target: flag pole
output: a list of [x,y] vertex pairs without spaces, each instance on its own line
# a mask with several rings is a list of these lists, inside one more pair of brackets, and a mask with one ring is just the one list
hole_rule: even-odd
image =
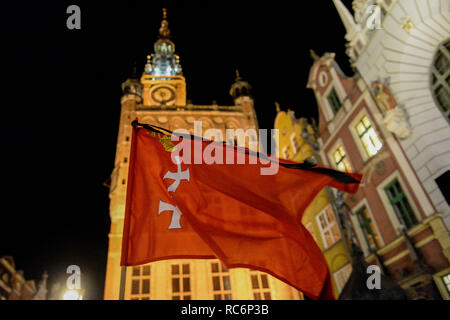
[[124,300],[125,292],[126,273],[126,266],[121,266],[121,274],[120,283],[119,296],[119,300]]

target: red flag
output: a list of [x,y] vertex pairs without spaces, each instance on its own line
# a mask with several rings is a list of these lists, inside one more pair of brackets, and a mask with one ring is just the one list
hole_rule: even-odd
[[[154,132],[152,127],[142,128],[134,126],[131,146],[121,265],[137,265],[165,259],[180,259],[219,258],[228,268],[243,267],[259,270],[270,274],[296,288],[311,298],[333,298],[327,265],[322,253],[310,234],[300,222],[303,212],[321,189],[327,185],[352,193],[356,192],[361,176],[357,174],[348,174],[321,167],[295,163],[276,159],[267,164],[255,163],[259,156],[243,148],[236,148],[222,143],[206,141],[190,136],[181,137],[179,142],[171,142],[170,136]],[[192,160],[207,152],[208,147],[213,155],[228,154],[235,156],[245,156],[245,164],[192,164]],[[281,165],[275,175],[261,175],[261,169],[269,167],[275,162]],[[193,147],[189,151],[186,146]]]

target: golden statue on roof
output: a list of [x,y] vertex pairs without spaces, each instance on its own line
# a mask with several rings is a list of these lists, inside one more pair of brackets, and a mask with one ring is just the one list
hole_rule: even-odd
[[161,22],[161,26],[159,30],[160,36],[160,38],[165,39],[171,38],[170,37],[170,31],[168,25],[167,16],[167,12],[166,8],[163,8],[163,19]]

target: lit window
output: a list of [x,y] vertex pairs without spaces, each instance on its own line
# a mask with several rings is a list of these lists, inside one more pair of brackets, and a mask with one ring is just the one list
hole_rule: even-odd
[[340,269],[334,273],[334,277],[337,288],[337,291],[340,293],[344,287],[351,274],[352,270],[351,264],[347,264],[347,265]]
[[442,276],[442,280],[449,295],[450,293],[450,272],[449,274]]
[[271,295],[269,286],[268,275],[260,272],[258,271],[251,271],[250,273],[251,281],[253,296],[254,300],[271,300]]
[[356,126],[356,130],[366,152],[369,157],[375,156],[382,147],[382,144],[377,135],[372,125],[367,116],[363,116]]
[[139,280],[132,280],[132,287],[131,292],[134,296],[134,294],[139,294]]
[[385,186],[385,191],[392,206],[398,218],[403,225],[408,229],[414,226],[418,223],[417,219],[407,198],[398,180],[396,178],[395,180],[386,187]]
[[364,206],[359,210],[356,213],[357,218],[365,240],[370,252],[373,252],[374,249],[378,250],[381,246],[380,245],[379,237],[377,233],[373,222],[369,215],[368,209]]
[[329,104],[333,112],[333,114],[336,114],[338,112],[342,105],[336,92],[334,88],[332,88],[327,98]]
[[351,167],[348,159],[344,149],[342,146],[338,146],[334,152],[333,153],[333,158],[335,165],[336,168],[341,171],[347,172],[351,172]]
[[133,267],[132,271],[132,275],[135,276],[140,276],[140,268],[138,265],[137,267]]
[[219,262],[212,262],[211,265],[212,280],[213,288],[213,300],[231,300],[232,298],[231,290],[230,277],[229,271],[224,265]]
[[150,271],[151,265],[145,265],[143,266],[136,266],[132,268],[131,281],[131,300],[150,300],[150,277],[151,273]]
[[450,121],[450,40],[448,40],[444,43],[440,44],[437,52],[435,56],[434,61],[431,67],[431,87],[432,91],[435,101],[443,114]]
[[172,296],[172,300],[191,300],[191,293],[190,264],[173,264],[171,267],[171,276]]
[[337,222],[333,211],[331,205],[329,205],[319,213],[316,217],[324,245],[325,249],[329,248],[332,245],[341,238],[341,236]]
[[143,275],[145,276],[149,276],[150,274],[150,265],[145,265],[147,266],[143,266]]

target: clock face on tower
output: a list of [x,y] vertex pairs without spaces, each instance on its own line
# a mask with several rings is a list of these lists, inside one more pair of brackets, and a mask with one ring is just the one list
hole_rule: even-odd
[[150,94],[152,99],[153,100],[158,103],[165,104],[170,104],[174,102],[176,97],[175,90],[173,87],[169,86],[158,86],[153,89]]

